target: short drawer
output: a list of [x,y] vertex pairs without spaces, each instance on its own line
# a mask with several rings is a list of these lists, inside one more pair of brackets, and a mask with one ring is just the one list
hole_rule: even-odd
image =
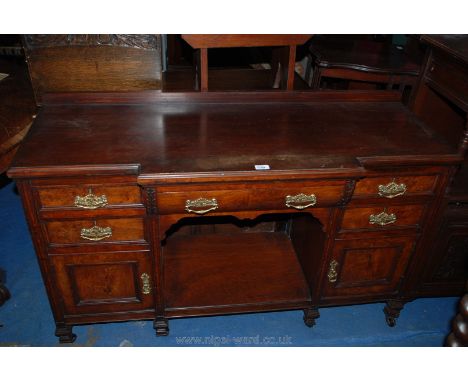
[[372,177],[363,179],[357,182],[353,196],[353,199],[367,197],[380,197],[384,199],[402,198],[402,197],[414,195],[433,195],[438,175],[422,175],[420,176],[379,177]]
[[417,227],[421,225],[426,205],[394,205],[386,207],[382,206],[363,207],[349,208],[345,210],[341,226],[341,230],[360,230],[364,229],[371,230],[378,230],[399,227]]
[[276,183],[251,185],[243,188],[235,187],[220,190],[207,188],[196,190],[192,189],[184,191],[165,191],[157,194],[158,213],[169,214],[173,213],[180,214],[203,214],[211,212],[217,212],[251,210],[303,210],[308,208],[329,206],[341,203],[345,196],[345,181],[331,181],[327,182],[301,183]]
[[44,223],[49,244],[55,244],[98,243],[121,242],[144,242],[145,240],[143,219],[136,218],[108,219],[86,220],[50,221]]
[[78,186],[75,185],[71,186],[43,187],[37,188],[37,192],[41,208],[65,208],[74,207],[85,210],[91,210],[103,208],[110,206],[129,205],[142,205],[142,203],[139,186],[133,185],[105,185],[101,186],[97,185],[82,185]]

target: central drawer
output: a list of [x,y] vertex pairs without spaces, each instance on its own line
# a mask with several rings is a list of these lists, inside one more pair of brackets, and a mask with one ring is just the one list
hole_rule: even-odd
[[158,213],[163,214],[204,214],[209,213],[250,210],[303,210],[307,208],[332,206],[342,203],[345,198],[345,180],[333,180],[329,181],[303,182],[286,182],[250,184],[242,186],[236,185],[225,185],[221,188],[210,185],[204,186],[187,186],[181,187],[171,186],[159,188],[157,195]]

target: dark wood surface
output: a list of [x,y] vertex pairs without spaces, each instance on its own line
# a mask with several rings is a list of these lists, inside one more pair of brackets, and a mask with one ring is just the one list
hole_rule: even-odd
[[141,174],[174,174],[181,173],[254,171],[254,164],[269,164],[272,170],[297,170],[357,168],[361,157],[397,157],[407,156],[418,157],[431,156],[432,162],[437,162],[437,156],[455,156],[456,150],[441,139],[434,139],[434,133],[419,121],[400,104],[396,103],[330,103],[286,104],[282,103],[237,105],[185,104],[174,104],[138,106],[52,106],[44,107],[14,164],[11,174],[16,177],[31,167],[52,167],[56,169],[74,166],[90,166],[139,165]]
[[336,102],[400,102],[400,96],[398,92],[394,91],[370,90],[336,91],[299,91],[289,92],[267,91],[231,91],[202,93],[198,92],[163,92],[156,90],[147,90],[140,92],[70,92],[49,93],[44,95],[43,99],[45,105],[97,105],[101,104],[108,105],[117,105],[122,104],[131,105],[163,104],[172,103],[176,104],[185,103],[234,104],[269,103],[274,102],[287,103]]

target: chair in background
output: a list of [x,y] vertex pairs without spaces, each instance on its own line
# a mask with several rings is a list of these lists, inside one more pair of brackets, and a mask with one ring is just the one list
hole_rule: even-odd
[[[280,90],[303,90],[308,88],[307,84],[295,73],[296,49],[307,42],[311,35],[198,35],[169,36],[168,40],[178,43],[177,49],[168,49],[168,69],[164,74],[164,91],[168,92],[179,91],[221,91]],[[187,55],[186,46],[191,49],[192,67],[178,66],[188,61],[183,55]]]
[[397,89],[402,93],[409,88],[414,88],[420,71],[420,57],[413,57],[403,47],[394,45],[387,37],[386,41],[376,41],[363,36],[358,37],[318,35],[311,39],[309,47],[309,59],[306,71],[306,78],[313,89],[330,88],[330,79],[346,80],[348,88],[355,88],[383,87],[389,90]]

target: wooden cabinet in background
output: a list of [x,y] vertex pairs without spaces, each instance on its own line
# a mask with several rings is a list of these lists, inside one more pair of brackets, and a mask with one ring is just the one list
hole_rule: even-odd
[[434,233],[435,241],[428,249],[428,258],[419,288],[419,296],[462,295],[465,282],[468,278],[468,89],[468,35],[429,35],[422,38],[422,42],[429,47],[424,68],[413,106],[415,113],[432,128],[441,133],[445,140],[456,146],[464,161],[458,168],[446,192],[438,224]]

